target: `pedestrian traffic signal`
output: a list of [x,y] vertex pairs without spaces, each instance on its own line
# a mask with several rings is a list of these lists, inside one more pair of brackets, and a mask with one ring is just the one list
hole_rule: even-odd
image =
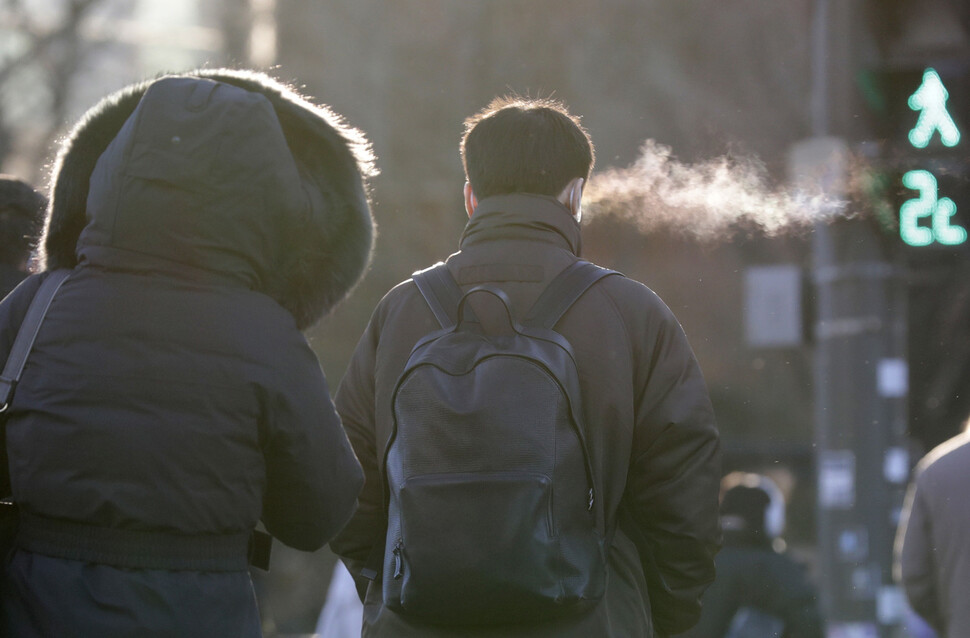
[[970,140],[967,136],[970,123],[970,68],[965,64],[941,64],[913,69],[887,71],[878,75],[878,84],[870,94],[878,97],[879,111],[883,113],[881,135],[887,139],[888,154],[886,167],[889,178],[888,188],[896,218],[898,236],[905,248],[948,250],[967,245],[970,226]]

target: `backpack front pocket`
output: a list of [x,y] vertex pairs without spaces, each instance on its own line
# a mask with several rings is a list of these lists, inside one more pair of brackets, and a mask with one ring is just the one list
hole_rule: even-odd
[[385,571],[385,601],[389,606],[438,623],[482,623],[496,620],[496,609],[506,610],[498,616],[507,622],[516,617],[518,611],[534,613],[538,600],[554,601],[561,597],[561,584],[556,576],[559,557],[559,545],[552,522],[552,480],[542,473],[505,471],[499,472],[424,475],[406,480],[400,490],[400,536],[389,562],[390,572]]

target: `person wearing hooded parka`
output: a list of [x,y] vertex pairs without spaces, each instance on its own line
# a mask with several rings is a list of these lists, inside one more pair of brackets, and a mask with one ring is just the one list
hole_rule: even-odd
[[148,80],[111,95],[85,114],[61,147],[52,175],[49,210],[38,249],[39,269],[0,304],[0,364],[6,357],[32,297],[51,270],[72,270],[48,310],[9,410],[3,443],[8,460],[0,486],[20,507],[20,526],[14,550],[5,559],[0,591],[1,633],[13,636],[260,636],[260,620],[247,566],[250,535],[259,522],[282,543],[308,552],[324,546],[352,515],[363,475],[333,408],[322,369],[302,333],[350,291],[369,263],[374,231],[365,182],[374,170],[367,140],[326,107],[313,104],[273,78],[253,71],[206,70]]

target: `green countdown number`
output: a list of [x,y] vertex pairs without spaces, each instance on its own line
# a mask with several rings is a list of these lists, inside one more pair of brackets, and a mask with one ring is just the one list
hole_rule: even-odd
[[[906,201],[900,208],[900,235],[904,242],[912,246],[927,246],[935,241],[944,245],[956,245],[964,243],[967,239],[967,231],[963,227],[951,224],[951,219],[957,210],[955,203],[948,197],[938,197],[937,179],[927,170],[911,170],[903,175],[902,182],[905,187],[919,192],[919,197]],[[920,225],[919,220],[930,217],[930,226]]]

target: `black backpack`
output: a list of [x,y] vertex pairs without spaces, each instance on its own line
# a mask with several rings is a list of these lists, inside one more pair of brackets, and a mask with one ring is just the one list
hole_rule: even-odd
[[[606,581],[605,521],[586,441],[576,364],[568,341],[552,328],[565,312],[592,284],[614,272],[579,260],[555,278],[519,325],[502,290],[482,285],[464,294],[443,263],[414,275],[413,279],[443,328],[422,338],[414,347],[392,395],[394,426],[383,458],[388,525],[383,568],[383,599],[388,608],[432,623],[478,625],[530,621],[589,610],[603,595]],[[489,293],[503,302],[512,330],[507,334],[490,336],[475,328],[469,296]]]

